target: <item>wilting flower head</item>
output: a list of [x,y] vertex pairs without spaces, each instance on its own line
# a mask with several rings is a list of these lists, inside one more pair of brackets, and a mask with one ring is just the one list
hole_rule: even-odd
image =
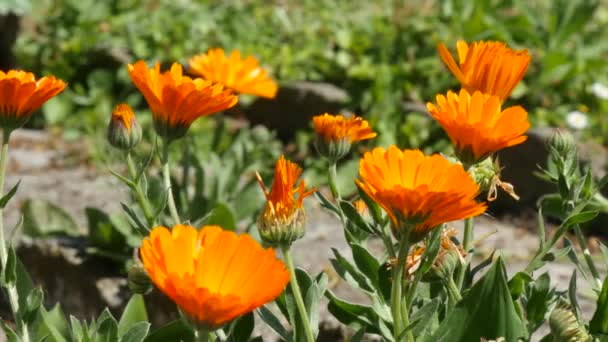
[[470,95],[464,88],[458,94],[449,91],[446,96],[440,95],[436,96],[437,106],[431,103],[427,103],[427,109],[443,128],[451,140],[461,161],[468,166],[480,161],[498,150],[524,142],[526,138],[524,134],[530,126],[527,117],[527,113],[521,106],[514,106],[502,110],[501,103],[498,97],[487,95],[477,91]]
[[141,251],[142,261],[148,274],[157,287],[176,303],[192,322],[211,332],[239,316],[249,312],[273,300],[281,294],[289,280],[289,274],[284,264],[276,258],[275,253],[272,249],[264,249],[247,234],[238,235],[215,226],[205,226],[198,231],[191,226],[177,225],[171,231],[164,227],[157,227],[152,230],[149,237],[143,240]]
[[269,98],[274,98],[277,92],[277,84],[269,77],[264,69],[260,67],[257,59],[252,56],[248,56],[242,61],[239,50],[233,50],[227,58],[222,48],[215,48],[210,50],[205,54],[200,54],[193,57],[189,61],[190,67],[190,71],[208,80],[221,83],[237,92],[241,94],[249,94]]
[[362,118],[353,115],[347,118],[341,115],[331,115],[327,113],[313,117],[313,125],[317,138],[315,144],[319,153],[333,161],[335,161],[345,156],[349,151],[352,143],[355,142],[374,138],[377,134],[372,129],[367,121]]
[[[446,228],[441,232],[440,241],[440,246],[439,251],[431,267],[429,274],[426,275],[425,280],[444,280],[451,276],[456,267],[460,263],[464,263],[464,258],[467,254],[461,246],[451,240],[457,235],[457,231],[453,228]],[[422,259],[427,247],[423,242],[413,248],[408,255],[406,259],[406,269],[404,275],[408,278],[414,275],[420,266]]]
[[428,232],[443,223],[475,216],[483,213],[486,208],[485,204],[477,203],[475,198],[479,191],[479,187],[460,164],[453,164],[440,155],[425,156],[420,150],[401,150],[392,144],[388,150],[377,148],[370,152],[365,153],[360,162],[359,170],[360,178],[356,182],[360,189],[376,202],[387,212],[393,223],[393,231],[396,237],[400,238],[402,230],[408,229],[410,233],[410,241],[416,241],[422,238]]
[[275,165],[275,171],[273,184],[270,192],[267,191],[259,174],[257,174],[258,181],[266,197],[267,201],[266,205],[261,215],[258,220],[258,226],[261,237],[268,243],[280,245],[283,244],[290,244],[304,235],[305,215],[303,205],[303,199],[316,191],[315,189],[306,191],[304,179],[297,183],[298,179],[303,170],[296,164],[287,160],[282,155]]
[[136,146],[141,141],[142,135],[142,130],[133,112],[132,108],[128,105],[123,103],[119,105],[113,110],[108,128],[107,137],[110,144],[117,148],[124,150],[130,150]]
[[507,47],[504,43],[492,41],[487,42],[481,41],[468,44],[460,39],[457,43],[459,61],[458,65],[443,43],[438,44],[438,50],[442,60],[465,89],[470,93],[477,91],[497,96],[503,101],[509,96],[526,72],[530,61],[530,57],[527,50],[513,50]]
[[239,98],[221,84],[215,84],[210,81],[199,79],[192,79],[184,75],[180,64],[174,63],[169,71],[161,73],[158,62],[153,69],[148,69],[144,61],[139,61],[133,65],[129,64],[128,69],[131,78],[136,87],[141,91],[153,114],[154,126],[159,136],[170,141],[184,136],[193,121],[201,117],[222,111],[235,105]]
[[6,73],[0,71],[0,127],[5,130],[11,131],[21,127],[28,121],[34,111],[44,104],[44,103],[64,90],[67,85],[61,80],[57,79],[53,76],[43,77],[37,80],[33,74],[29,72],[15,70],[11,70]]

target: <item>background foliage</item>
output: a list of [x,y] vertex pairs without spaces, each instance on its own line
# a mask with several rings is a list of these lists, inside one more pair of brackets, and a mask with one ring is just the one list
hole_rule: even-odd
[[259,57],[280,81],[306,80],[330,82],[347,90],[350,96],[349,109],[368,117],[380,132],[380,146],[395,142],[404,147],[440,148],[444,133],[424,114],[422,105],[447,88],[457,88],[456,82],[438,58],[435,47],[441,40],[454,49],[456,40],[499,39],[516,48],[528,48],[533,56],[530,70],[511,100],[522,104],[530,112],[533,125],[564,125],[567,113],[576,110],[586,113],[590,121],[584,134],[608,141],[608,119],[601,113],[608,108],[608,103],[592,94],[591,85],[595,82],[608,83],[608,66],[605,62],[608,50],[608,7],[605,2],[580,0],[543,0],[531,2],[521,0],[377,1],[259,1],[116,0],[106,1],[84,0],[32,0],[14,51],[21,67],[42,74],[54,74],[70,82],[69,91],[44,107],[44,124],[64,126],[68,137],[99,132],[114,105],[121,100],[145,109],[141,98],[131,84],[124,65],[137,59],[166,62],[177,60],[185,63],[188,57],[212,47],[236,48]]

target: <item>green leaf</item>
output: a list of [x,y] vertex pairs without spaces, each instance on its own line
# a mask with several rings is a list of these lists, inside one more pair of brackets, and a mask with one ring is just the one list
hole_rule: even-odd
[[13,246],[9,244],[8,249],[8,253],[5,267],[2,271],[2,279],[3,283],[10,286],[16,281],[17,277],[16,269],[17,259],[16,253]]
[[125,235],[115,227],[109,216],[104,212],[96,208],[86,207],[85,212],[88,221],[89,231],[89,242],[94,246],[104,250],[113,251],[122,251],[127,248]]
[[1,198],[0,199],[0,209],[4,209],[6,205],[15,194],[20,184],[21,180],[19,180],[11,189],[10,191]]
[[411,315],[410,320],[412,323],[412,332],[415,337],[421,336],[433,321],[433,317],[434,318],[439,308],[441,303],[440,298],[434,298],[423,306],[417,311]]
[[148,318],[146,308],[142,294],[133,294],[131,297],[124,310],[118,324],[118,332],[119,336],[123,335],[133,326],[137,323],[142,322],[147,322]]
[[583,212],[577,213],[570,216],[562,223],[561,227],[568,228],[574,225],[578,224],[582,224],[589,221],[593,220],[598,214],[598,211],[585,211]]
[[238,318],[231,326],[231,332],[229,338],[231,342],[248,342],[253,332],[254,326],[254,320],[253,311],[247,314]]
[[190,326],[182,318],[177,320],[173,321],[154,331],[147,336],[144,341],[147,342],[160,342],[175,341],[190,342],[194,341],[194,337],[193,332]]
[[27,304],[27,297],[34,287],[33,282],[26,269],[22,262],[17,257],[16,262],[16,287],[19,298],[19,306],[24,308]]
[[150,323],[142,321],[136,323],[132,325],[120,339],[121,342],[142,342],[145,338],[148,333],[150,327]]
[[458,342],[478,341],[482,338],[493,339],[504,337],[507,342],[515,341],[519,338],[527,337],[527,332],[516,310],[510,294],[506,278],[506,272],[502,258],[498,258],[492,267],[464,296],[454,309],[450,311],[433,336],[432,340],[439,342],[443,341]]
[[335,205],[326,198],[321,192],[322,191],[316,191],[314,195],[319,200],[322,207],[327,209],[333,212],[338,215],[339,215],[340,212],[336,205]]
[[524,272],[519,272],[514,276],[512,277],[508,284],[509,286],[509,290],[513,299],[514,300],[518,299],[524,291],[528,284],[534,279],[530,275]]
[[384,225],[384,220],[380,206],[373,200],[362,190],[358,187],[357,186],[359,196],[363,200],[367,207],[373,219],[376,224],[381,226]]
[[97,328],[95,334],[94,342],[111,342],[118,341],[118,323],[114,317],[111,314],[107,308],[106,308],[99,317],[97,321]]
[[39,327],[38,336],[42,336],[49,335],[54,341],[59,342],[68,341],[70,337],[70,332],[69,328],[68,323],[62,310],[59,304],[56,304],[49,312],[43,307],[40,308],[40,313],[42,317],[42,322]]
[[74,341],[83,341],[87,340],[88,342],[88,337],[85,333],[82,323],[75,317],[71,315],[70,316],[71,336],[71,340]]
[[146,236],[150,233],[150,228],[145,225],[140,219],[133,209],[132,209],[127,205],[125,203],[121,202],[121,206],[123,210],[132,221],[134,224],[134,226],[137,230],[141,236]]
[[340,206],[345,216],[358,228],[370,234],[374,234],[374,232],[370,226],[368,225],[350,202],[342,200],[340,202]]
[[573,270],[573,271],[569,284],[568,291],[568,295],[570,302],[570,303],[573,308],[575,316],[579,319],[582,317],[576,294],[577,292],[577,275],[576,270]]
[[608,277],[606,277],[604,281],[600,295],[597,301],[596,310],[590,322],[589,329],[590,334],[603,334],[608,335]]
[[22,211],[24,217],[23,226],[23,231],[25,235],[32,237],[43,237],[51,235],[58,235],[79,236],[79,231],[78,226],[68,213],[59,207],[48,201],[40,199],[29,199],[23,204]]
[[20,309],[23,320],[29,325],[34,322],[37,317],[40,308],[42,303],[43,297],[43,293],[41,289],[37,287],[37,288],[32,289],[26,299],[26,306]]
[[372,307],[348,302],[338,298],[334,295],[332,291],[327,291],[325,296],[329,299],[328,310],[337,320],[346,325],[357,323],[365,327],[367,332],[384,336],[386,338],[391,335],[390,330],[386,331],[386,323],[379,318]]
[[329,259],[338,274],[348,283],[352,286],[357,287],[367,292],[372,293],[375,291],[369,279],[362,273],[336,249],[332,247],[332,252],[334,253],[335,259]]
[[530,283],[526,294],[527,300],[526,306],[525,308],[529,326],[533,332],[545,321],[545,317],[549,312],[549,308],[554,299],[554,291],[550,285],[550,277],[548,273],[544,273],[534,281]]
[[319,306],[320,302],[324,295],[327,288],[328,283],[328,279],[327,275],[322,271],[314,280],[306,292],[304,298],[306,308],[312,330],[315,337],[318,335],[319,321]]
[[379,288],[378,269],[380,266],[380,264],[376,258],[364,247],[358,244],[351,244],[351,249],[354,261],[359,271],[361,271],[370,281],[373,286],[377,289]]
[[351,342],[362,342],[365,334],[365,328],[361,328],[348,340]]
[[205,218],[201,221],[201,225],[217,225],[221,227],[226,230],[235,231],[236,229],[236,223],[235,216],[233,212],[227,204],[223,203],[217,203]]
[[292,340],[291,334],[284,328],[280,321],[273,312],[269,310],[266,306],[261,306],[257,311],[260,317],[271,329],[277,333],[282,340],[287,341]]

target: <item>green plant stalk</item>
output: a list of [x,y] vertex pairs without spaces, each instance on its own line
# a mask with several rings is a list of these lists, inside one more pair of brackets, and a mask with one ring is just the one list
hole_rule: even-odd
[[[293,260],[291,255],[289,246],[282,245],[281,249],[290,274],[290,283],[296,303],[297,308],[300,315],[304,330],[306,339],[307,342],[315,342],[315,340],[311,329],[310,322],[303,299],[299,285],[297,281]],[[295,322],[291,322],[293,327],[295,327]]]
[[593,260],[587,245],[586,241],[579,224],[574,225],[574,229],[577,240],[582,249],[584,258],[592,275],[594,279],[594,288],[601,289],[603,284],[598,271]]
[[169,145],[168,141],[164,141],[163,144],[163,156],[162,154],[163,171],[164,185],[167,192],[167,202],[172,219],[176,225],[181,223],[181,220],[177,211],[172,189],[171,188],[170,172],[169,161]]
[[[471,216],[470,218],[465,219],[464,223],[463,246],[464,252],[468,253],[472,246],[473,236],[474,220]],[[456,287],[461,288],[463,283],[465,274],[471,259],[469,255],[466,262],[459,270],[456,280]]]
[[337,166],[335,162],[330,162],[330,164],[328,170],[328,181],[330,189],[335,200],[338,202],[342,199],[341,198],[337,185]]
[[452,307],[462,299],[462,297],[460,293],[460,291],[456,285],[452,277],[448,277],[447,281],[444,281],[444,285],[446,288],[448,296],[449,304],[450,307]]
[[[393,317],[394,337],[396,339],[400,336],[402,332],[409,324],[409,319],[408,310],[403,310],[402,303],[403,296],[402,292],[403,288],[404,271],[409,250],[409,232],[405,229],[404,233],[400,240],[399,245],[397,264],[393,270],[391,293],[391,312]],[[407,334],[407,341],[412,342],[414,341],[411,329]]]
[[197,342],[204,342],[213,341],[213,339],[210,339],[209,336],[211,334],[204,329],[195,326],[195,325],[193,326],[194,332],[194,341]]
[[[26,342],[30,341],[28,326],[22,320],[20,323],[19,312],[19,297],[16,286],[13,282],[12,284],[6,285],[9,301],[15,321],[20,329],[21,341]],[[0,194],[4,195],[4,183],[8,160],[8,144],[10,136],[10,132],[4,131],[3,136],[2,149],[0,153]],[[0,260],[2,263],[2,268],[4,270],[8,259],[7,244],[4,233],[3,209],[0,208]]]
[[130,152],[127,152],[126,156],[128,169],[132,180],[133,180],[135,185],[133,189],[135,193],[137,202],[138,202],[143,212],[149,227],[150,228],[154,227],[156,224],[153,213],[152,213],[149,202],[147,197],[144,193],[138,181],[136,181],[137,173]]

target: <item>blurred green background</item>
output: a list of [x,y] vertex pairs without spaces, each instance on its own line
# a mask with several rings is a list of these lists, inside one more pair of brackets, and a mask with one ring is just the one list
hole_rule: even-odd
[[[350,97],[345,109],[365,116],[380,133],[377,145],[396,143],[402,147],[421,147],[439,151],[446,146],[444,132],[423,112],[425,102],[434,100],[434,94],[458,88],[457,82],[443,65],[436,52],[437,42],[444,41],[452,51],[457,40],[500,40],[515,48],[527,48],[531,52],[532,62],[526,76],[507,104],[522,104],[529,112],[533,126],[568,126],[568,113],[579,111],[588,122],[579,128],[581,135],[608,144],[608,94],[602,94],[601,84],[608,85],[608,5],[606,1],[564,0],[471,0],[417,1],[317,0],[287,1],[87,0],[10,0],[0,4],[0,13],[17,13],[20,29],[12,49],[17,66],[40,75],[53,74],[69,82],[69,89],[44,106],[33,126],[61,126],[65,138],[103,138],[110,111],[117,103],[126,101],[141,111],[147,110],[142,98],[130,82],[125,65],[138,59],[168,63],[175,61],[185,63],[189,57],[213,47],[236,49],[257,56],[281,84],[301,80],[329,82],[345,90]],[[150,117],[141,115],[145,125]]]

